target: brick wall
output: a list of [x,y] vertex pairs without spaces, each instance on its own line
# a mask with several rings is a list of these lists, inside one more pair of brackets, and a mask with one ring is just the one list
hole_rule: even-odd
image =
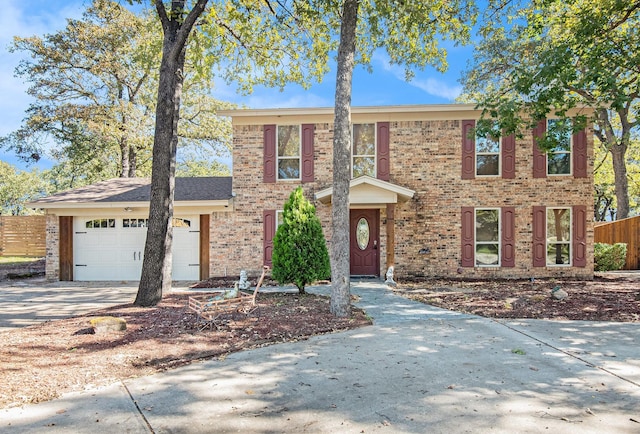
[[60,243],[59,232],[59,219],[57,215],[50,214],[46,216],[46,266],[45,271],[46,279],[50,281],[55,281],[59,280],[60,274],[59,241]]
[[[514,179],[490,178],[461,180],[461,153],[462,131],[460,120],[426,120],[422,121],[394,121],[390,123],[390,142],[391,182],[416,191],[413,199],[406,203],[397,205],[395,215],[395,275],[398,280],[408,276],[425,277],[520,278],[551,276],[592,278],[593,274],[593,222],[587,221],[587,267],[532,267],[532,207],[587,205],[587,215],[593,215],[592,193],[593,151],[592,131],[588,131],[588,178],[575,179],[571,175],[533,179],[532,173],[532,139],[529,135],[516,142],[516,174]],[[269,184],[262,183],[262,167],[263,129],[261,125],[234,125],[233,176],[233,190],[236,194],[233,213],[213,214],[211,228],[211,276],[237,275],[242,268],[254,275],[258,275],[263,262],[263,209],[281,210],[291,191],[299,185],[299,181],[281,181]],[[514,268],[460,268],[461,232],[461,210],[462,206],[481,207],[516,207],[516,263]],[[312,200],[316,192],[330,186],[332,177],[332,123],[317,123],[315,127],[314,157],[315,182],[303,184],[306,196]],[[384,276],[387,244],[385,226],[386,214],[384,208],[381,212],[380,237],[380,274]],[[331,239],[330,223],[331,208],[315,202],[328,243]]]

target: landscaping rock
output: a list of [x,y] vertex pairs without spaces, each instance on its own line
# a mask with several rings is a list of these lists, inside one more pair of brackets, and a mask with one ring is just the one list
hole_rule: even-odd
[[90,323],[95,333],[106,333],[122,331],[126,330],[126,323],[125,319],[108,316],[104,316],[102,317],[96,317],[91,319]]

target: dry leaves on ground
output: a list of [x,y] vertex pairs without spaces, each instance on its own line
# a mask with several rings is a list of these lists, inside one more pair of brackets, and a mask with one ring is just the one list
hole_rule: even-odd
[[[186,309],[188,295],[168,294],[156,308],[141,308],[128,304],[93,312],[88,315],[50,322],[2,333],[0,348],[0,408],[50,400],[65,392],[76,391],[113,383],[123,379],[150,374],[197,360],[218,357],[237,351],[282,342],[300,340],[315,335],[360,327],[372,323],[361,310],[354,309],[350,318],[336,318],[329,312],[329,298],[320,296],[276,293],[259,295],[260,317],[238,318],[217,329],[198,331],[195,314]],[[127,331],[105,334],[91,334],[90,319],[97,316],[112,316],[126,319]]]
[[[433,280],[417,283],[408,283],[397,286],[397,293],[412,299],[438,307],[493,318],[520,318],[632,322],[640,322],[640,276],[633,277],[597,277],[592,281],[543,279],[527,280],[471,281]],[[569,294],[564,300],[557,300],[551,296],[552,288],[559,287]]]

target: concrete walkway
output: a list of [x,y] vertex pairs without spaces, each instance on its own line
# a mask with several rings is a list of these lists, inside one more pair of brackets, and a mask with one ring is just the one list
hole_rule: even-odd
[[[71,394],[50,402],[0,411],[0,432],[64,432],[199,433],[222,432],[268,433],[332,432],[435,433],[469,432],[624,433],[640,432],[640,324],[533,321],[499,321],[432,308],[394,295],[379,282],[353,282],[352,292],[361,297],[357,304],[374,317],[374,326],[229,355],[226,359],[201,362],[156,375],[124,381],[103,389]],[[329,289],[321,286],[311,291],[325,292]]]

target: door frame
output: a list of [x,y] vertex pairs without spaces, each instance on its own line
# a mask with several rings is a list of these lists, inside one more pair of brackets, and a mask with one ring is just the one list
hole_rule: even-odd
[[[350,235],[350,274],[353,276],[380,276],[380,210],[376,208],[365,209],[353,208],[350,209],[349,218],[350,223],[349,227]],[[370,254],[374,255],[374,264],[372,267],[372,273],[354,273],[354,256],[352,253],[355,249],[359,249],[355,235],[355,221],[359,220],[358,215],[366,215],[370,226],[370,240],[366,250]]]

